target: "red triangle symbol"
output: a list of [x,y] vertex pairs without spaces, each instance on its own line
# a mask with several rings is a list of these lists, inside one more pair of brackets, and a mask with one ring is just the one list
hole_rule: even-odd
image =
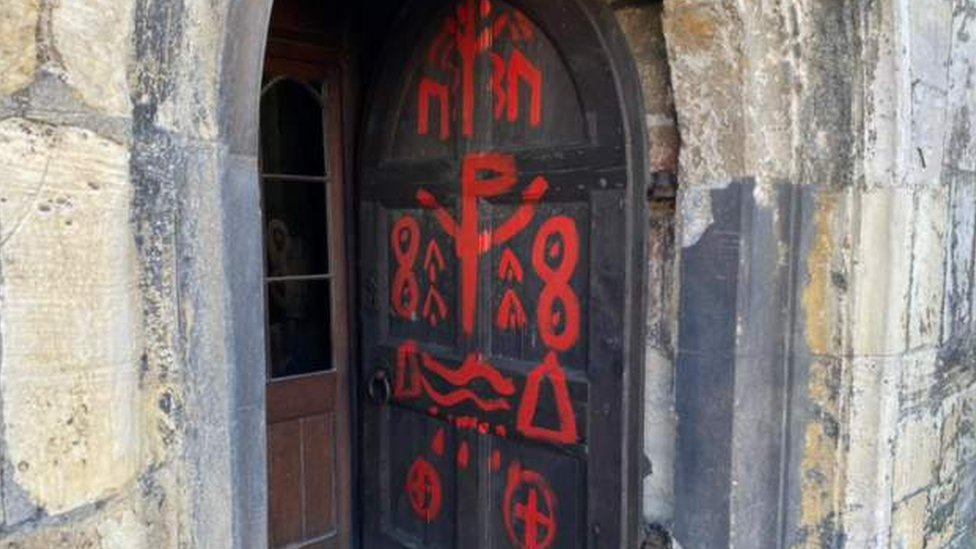
[[[555,443],[570,444],[578,441],[576,420],[569,394],[565,373],[558,361],[555,352],[550,351],[539,365],[529,374],[523,396],[518,409],[516,427],[518,431],[527,437]],[[551,383],[558,415],[558,429],[536,426],[535,421],[541,384],[546,377]]]

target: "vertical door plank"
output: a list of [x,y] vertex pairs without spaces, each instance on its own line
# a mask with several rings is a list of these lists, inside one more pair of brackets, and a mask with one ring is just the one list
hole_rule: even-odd
[[309,418],[303,422],[303,433],[305,460],[305,502],[306,538],[318,537],[333,531],[335,527],[335,481],[336,474],[334,444],[335,418],[332,413]]
[[302,439],[300,419],[269,425],[268,437],[269,480],[271,543],[273,549],[302,540],[303,528],[302,497]]

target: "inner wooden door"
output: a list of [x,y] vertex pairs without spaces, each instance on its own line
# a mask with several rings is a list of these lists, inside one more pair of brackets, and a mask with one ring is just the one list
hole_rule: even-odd
[[269,520],[269,547],[307,549],[344,548],[349,547],[349,492],[348,317],[344,238],[341,100],[342,69],[315,48],[271,42],[269,46],[261,103],[261,176],[266,259],[265,290],[267,317],[267,400]]

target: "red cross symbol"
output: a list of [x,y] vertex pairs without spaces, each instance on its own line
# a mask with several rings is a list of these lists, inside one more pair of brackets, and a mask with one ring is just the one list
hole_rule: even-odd
[[[553,544],[557,527],[555,516],[555,499],[552,489],[544,478],[538,472],[522,469],[518,462],[514,462],[509,468],[503,508],[506,529],[511,540],[519,549],[546,549]],[[516,520],[521,523],[521,537],[516,530]],[[526,501],[522,501],[515,496],[524,496]]]
[[411,506],[417,515],[426,522],[432,522],[439,513],[442,499],[441,484],[438,473],[431,463],[422,458],[417,458],[413,463],[408,472],[406,486],[407,493]]

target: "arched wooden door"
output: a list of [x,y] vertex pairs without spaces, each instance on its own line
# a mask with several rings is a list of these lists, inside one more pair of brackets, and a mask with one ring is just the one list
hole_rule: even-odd
[[374,90],[362,144],[359,189],[363,406],[362,503],[364,548],[546,549],[630,547],[637,512],[637,455],[640,379],[643,242],[642,187],[633,175],[644,170],[631,142],[640,138],[620,84],[625,77],[606,47],[620,37],[580,0],[463,0],[452,2],[420,0],[396,24],[397,37]]

